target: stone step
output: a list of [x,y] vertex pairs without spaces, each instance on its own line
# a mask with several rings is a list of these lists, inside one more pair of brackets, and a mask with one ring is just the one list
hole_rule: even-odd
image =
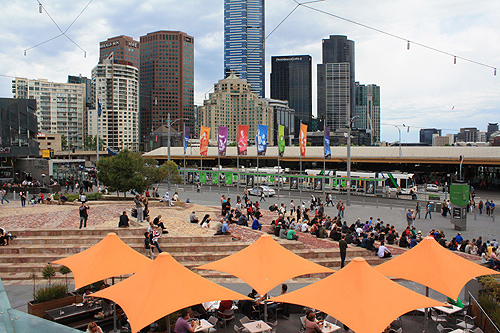
[[18,237],[23,237],[54,236],[82,236],[99,235],[103,237],[112,232],[116,233],[118,236],[133,235],[143,236],[144,231],[147,231],[148,225],[144,224],[144,227],[116,228],[85,228],[81,229],[69,228],[45,229],[12,229],[8,231]]
[[[12,245],[31,245],[42,244],[46,245],[53,244],[92,245],[96,244],[104,238],[104,236],[98,235],[66,235],[62,236],[36,236],[18,237],[11,242]],[[167,244],[183,243],[187,244],[192,243],[202,244],[207,243],[227,243],[232,242],[232,238],[228,236],[212,237],[214,236],[171,236],[164,234],[160,241],[162,244],[169,243]],[[119,238],[127,244],[143,244],[144,236],[142,235],[120,235]]]

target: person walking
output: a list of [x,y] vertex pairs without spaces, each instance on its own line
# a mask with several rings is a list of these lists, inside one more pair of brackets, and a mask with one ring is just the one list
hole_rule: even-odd
[[429,216],[429,219],[432,219],[431,213],[431,209],[432,207],[430,203],[431,202],[428,202],[426,208],[426,213],[424,219],[427,219],[427,216]]
[[490,202],[490,215],[492,216],[494,215],[495,205],[492,199]]
[[80,224],[79,229],[81,229],[83,223],[83,227],[86,228],[86,226],[88,219],[88,210],[91,208],[84,202],[83,201],[81,205],[79,208]]
[[421,208],[419,202],[416,203],[415,212],[415,218],[416,218],[418,214],[418,219],[420,219],[420,214]]
[[339,245],[341,261],[341,268],[343,268],[345,264],[345,261],[347,252],[347,248],[348,246],[346,241],[345,240],[345,234],[343,234],[341,240],[339,241]]
[[265,194],[263,189],[261,189],[260,198],[260,202],[262,201],[267,202],[265,198]]
[[1,203],[3,205],[4,200],[8,203],[10,203],[7,198],[7,193],[5,189],[1,189],[0,191]]

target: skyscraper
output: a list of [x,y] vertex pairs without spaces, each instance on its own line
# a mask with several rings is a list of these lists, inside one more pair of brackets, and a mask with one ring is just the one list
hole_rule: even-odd
[[178,132],[182,132],[184,124],[192,127],[194,118],[194,38],[181,31],[156,31],[140,37],[140,140],[144,141],[145,135],[163,124],[167,125],[168,114],[171,114],[171,121],[182,118],[189,119],[175,122],[172,126]]
[[438,134],[436,135],[440,136],[442,135],[442,131],[441,129],[431,128],[428,128],[424,129],[420,129],[419,134],[419,142],[431,145],[433,144],[433,135]]
[[110,38],[106,41],[100,42],[100,47],[99,62],[102,63],[102,61],[112,55],[113,59],[125,61],[130,62],[132,66],[139,68],[140,62],[140,46],[139,42],[134,40],[132,37],[122,35],[120,36]]
[[295,116],[300,119],[303,123],[310,124],[312,116],[312,58],[308,55],[292,56],[272,56],[271,61],[271,98],[281,100],[288,101],[290,108],[295,110]]
[[[119,60],[105,59],[92,70],[92,107],[88,112],[88,134],[94,136],[99,135],[104,148],[110,148],[116,151],[127,149],[134,151],[138,150],[139,137],[138,129],[139,73],[138,68],[134,66],[130,66],[130,62]],[[101,115],[98,117],[98,105],[97,100],[99,100],[101,107]]]
[[374,84],[364,85],[357,82],[355,84],[355,116],[359,116],[354,120],[355,128],[367,130],[371,133],[371,145],[380,141],[380,87]]
[[265,11],[264,0],[224,0],[224,64],[225,78],[231,70],[235,71],[241,79],[246,79],[251,86],[252,91],[256,92],[259,97],[265,97],[265,50],[264,46],[265,34]]
[[337,130],[348,125],[349,120],[355,113],[355,52],[354,41],[348,40],[346,36],[332,36],[328,39],[324,39],[322,47],[322,64],[318,64],[317,83],[317,96],[318,118],[325,118],[325,126],[329,126],[332,129]]

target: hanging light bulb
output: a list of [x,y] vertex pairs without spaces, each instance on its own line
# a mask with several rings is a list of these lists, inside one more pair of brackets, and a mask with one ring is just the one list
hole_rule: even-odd
[[42,13],[42,5],[43,4],[39,3],[39,13]]
[[410,41],[407,41],[407,50],[411,49],[410,48]]
[[454,64],[456,64],[456,56],[454,56]]

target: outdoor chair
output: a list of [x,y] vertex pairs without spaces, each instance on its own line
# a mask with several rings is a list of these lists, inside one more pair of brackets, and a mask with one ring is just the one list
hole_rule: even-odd
[[396,331],[396,333],[402,333],[403,330],[401,326],[400,329],[399,327]]
[[324,318],[326,319],[324,320],[328,322],[336,325],[338,321],[338,320],[333,317],[329,315],[326,316],[328,317]]
[[[472,330],[472,329],[475,325],[474,326],[474,321],[476,317],[473,317],[469,315],[465,314],[464,316],[464,320],[457,320],[457,326],[464,329],[468,330]],[[467,322],[467,318],[470,322],[470,323]]]
[[[218,320],[219,319],[213,316],[210,316],[208,320],[208,322],[216,327]],[[210,333],[210,329],[211,331],[210,327],[209,329],[203,330],[203,332]],[[214,328],[214,329],[215,331],[216,329]]]
[[301,323],[301,327],[299,332],[305,332],[305,324],[306,316],[301,316],[300,319]]
[[228,322],[235,318],[234,313],[235,312],[231,309],[227,309],[229,310],[226,310],[222,313],[218,312],[219,319],[221,320],[221,327],[227,328],[226,327],[227,323]]
[[234,331],[238,333],[242,333],[242,328],[241,328],[236,325],[234,325]]
[[475,333],[483,333],[482,329],[478,327],[473,331],[471,332]]
[[438,332],[441,333],[454,331],[453,330],[452,328],[446,328],[444,327],[440,324],[438,324],[437,327]]
[[443,315],[438,314],[435,310],[431,308],[430,315],[431,318],[434,322],[438,323],[443,322],[448,322],[448,318],[447,316],[443,314]]
[[243,324],[250,322],[252,321],[246,316],[244,316],[244,317],[240,319],[240,323]]

